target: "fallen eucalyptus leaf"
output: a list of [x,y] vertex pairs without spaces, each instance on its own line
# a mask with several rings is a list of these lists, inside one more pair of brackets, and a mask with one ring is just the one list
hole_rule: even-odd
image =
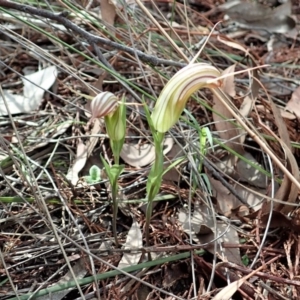
[[[4,91],[5,100],[6,100],[9,112],[12,114],[26,113],[31,112],[37,109],[40,105],[42,101],[44,94],[45,90],[48,90],[54,83],[56,79],[57,75],[57,70],[56,66],[52,66],[37,72],[25,76],[21,78],[24,85],[23,96],[19,95],[12,94],[7,91]],[[8,113],[4,101],[0,95],[0,116],[4,116],[8,115]]]
[[[120,156],[128,165],[139,168],[142,167],[146,166],[150,164],[154,161],[155,157],[155,149],[153,145],[151,144],[145,144],[141,145],[137,144],[129,144],[125,143],[121,151]],[[172,138],[166,138],[164,142],[164,154],[166,154],[172,149],[174,142]]]
[[289,111],[293,113],[299,118],[300,118],[300,87],[298,87],[292,94],[291,98],[286,105],[285,110]]
[[[129,231],[128,232],[125,245],[124,244],[124,249],[134,249],[141,248],[143,245],[143,236],[139,225],[137,221],[133,218],[133,222],[131,227]],[[138,252],[133,251],[129,253],[124,253],[121,260],[118,265],[118,269],[119,267],[121,269],[126,267],[135,265],[139,263],[142,254],[143,253],[138,251]]]
[[[221,221],[216,221],[216,233],[213,220],[211,214],[206,206],[195,203],[194,208],[193,214],[191,219],[188,212],[182,209],[179,213],[178,217],[179,221],[182,225],[184,231],[191,236],[194,241],[201,244],[205,244],[209,243],[211,244],[206,245],[205,249],[214,255],[215,249],[213,241],[215,237],[219,237],[217,244],[216,251],[220,254],[222,253],[221,259],[222,259],[239,264],[241,264],[240,252],[238,248],[221,248],[220,246],[222,242],[230,244],[238,244],[239,240],[238,235],[235,229],[231,225],[228,229],[228,225]],[[225,229],[227,231],[224,233]]]
[[295,20],[290,16],[291,12],[291,2],[287,0],[287,2],[273,9],[270,7],[261,4],[257,2],[241,2],[233,6],[226,10],[226,14],[234,21],[237,22],[240,27],[250,29],[258,29],[265,30],[270,32],[279,33],[286,33],[294,29],[296,25]]
[[69,170],[66,176],[71,182],[74,185],[76,185],[79,178],[78,173],[82,170],[85,165],[87,158],[87,149],[86,145],[82,142],[79,142],[77,146],[77,151],[75,160],[72,167]]

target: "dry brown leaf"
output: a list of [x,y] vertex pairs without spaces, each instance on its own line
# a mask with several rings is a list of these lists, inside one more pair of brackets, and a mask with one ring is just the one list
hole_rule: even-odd
[[101,6],[101,16],[103,21],[108,25],[110,25],[108,29],[109,29],[113,32],[111,33],[115,33],[115,31],[113,27],[115,18],[116,16],[116,8],[114,4],[109,0],[100,0]]
[[218,41],[219,41],[228,46],[232,48],[240,50],[244,52],[247,56],[249,52],[250,51],[238,43],[233,41],[227,40],[222,37],[218,35],[217,37]]
[[[291,143],[289,138],[289,134],[285,123],[284,123],[282,118],[277,108],[272,101],[271,105],[274,115],[276,123],[281,138],[280,142],[284,150],[286,156],[287,162],[287,168],[299,183],[299,171],[297,162],[292,152],[291,148]],[[295,183],[291,182],[291,180],[285,174],[284,179],[282,184],[283,194],[280,190],[275,194],[275,198],[285,201],[289,203],[295,203],[298,196],[298,188]],[[275,208],[276,211],[279,211],[284,214],[288,214],[293,208],[292,206],[280,204],[281,203],[276,203]],[[282,198],[278,198],[279,195]],[[288,182],[288,184],[285,183]]]
[[77,146],[77,151],[75,160],[73,166],[70,168],[66,177],[70,180],[73,185],[76,185],[79,178],[78,173],[82,170],[85,165],[87,158],[87,149],[86,145],[82,142],[80,141]]
[[[292,220],[286,216],[281,213],[282,212],[273,211],[272,214],[272,218],[269,225],[269,228],[288,228],[293,229],[292,226]],[[269,216],[271,214],[265,214],[261,217],[260,222],[260,227],[265,228],[267,227]]]
[[57,66],[51,66],[46,68],[28,75],[20,77],[24,85],[23,90],[23,95],[13,94],[5,90],[3,92],[4,99],[0,95],[0,116],[8,116],[8,110],[11,114],[30,113],[38,109],[44,97],[45,91],[49,90],[51,86],[55,83],[57,76]]
[[289,112],[281,108],[280,107],[280,112],[282,117],[285,119],[291,120],[295,120],[296,118],[295,114]]
[[294,29],[296,25],[296,23],[294,19],[290,17],[291,13],[291,2],[287,0],[287,2],[279,6],[274,9],[271,8],[256,2],[241,2],[236,5],[229,8],[226,12],[232,20],[238,22],[240,27],[251,29],[261,29],[269,31],[269,32],[284,33],[288,32]]
[[[271,221],[269,225],[269,228],[287,228],[299,234],[300,232],[300,219],[298,214],[297,213],[291,216],[292,217],[287,217],[287,216],[278,211],[273,211],[272,213],[272,217]],[[266,228],[269,218],[269,214],[265,214],[261,217],[260,221],[260,225],[262,228]]]
[[230,192],[221,182],[213,178],[208,175],[206,176],[209,176],[209,180],[212,188],[213,194],[213,195],[217,200],[220,211],[222,213],[226,216],[230,216],[232,210],[240,206],[241,202],[233,195]]
[[252,101],[251,99],[248,95],[246,96],[245,96],[242,104],[240,108],[240,112],[242,116],[246,118],[250,113],[253,107],[254,101],[253,103],[253,99]]
[[221,242],[233,244],[238,244],[239,240],[238,235],[235,229],[231,225],[228,229],[228,225],[222,222],[218,221],[216,224],[216,233],[212,216],[207,207],[203,205],[199,205],[199,203],[195,203],[194,207],[194,211],[191,220],[188,212],[184,210],[180,211],[178,216],[179,222],[181,222],[183,229],[186,233],[190,235],[193,240],[198,243],[203,244],[210,243],[210,244],[205,247],[206,250],[213,254],[215,253],[214,243],[211,243],[216,237],[220,237],[217,243],[217,253],[221,254],[220,259],[229,260],[227,261],[238,263],[236,264],[241,264],[240,252],[238,248],[222,248],[222,250],[220,246]]
[[[133,217],[133,222],[131,227],[129,231],[128,232],[124,248],[125,249],[129,250],[141,248],[143,245],[143,238],[141,230],[139,225],[137,221]],[[129,253],[124,253],[118,265],[120,269],[138,264],[142,255],[143,254],[139,251],[132,251]]]
[[[94,89],[90,89],[89,95],[95,97],[101,91],[103,91],[103,82],[106,76],[107,76],[107,72],[103,71],[105,70],[100,70],[100,73],[97,80],[91,84]],[[91,102],[89,101],[88,101],[89,103]]]
[[231,298],[235,292],[236,293],[239,288],[248,278],[248,276],[247,276],[240,279],[231,283],[220,291],[212,300],[224,300],[231,299]]
[[[232,212],[242,205],[242,204],[223,184],[219,181],[209,177],[213,192],[213,196],[216,198],[220,212],[221,213],[228,217],[236,213]],[[238,184],[234,184],[234,188],[236,192],[248,205],[250,207],[255,211],[259,210],[262,206],[262,202],[264,199],[265,189],[256,188]],[[262,196],[257,195],[256,193],[260,193]]]
[[[241,265],[242,263],[239,248],[221,248],[220,245],[221,243],[232,244],[239,244],[239,238],[236,230],[231,226],[229,226],[225,223],[217,221],[216,226],[216,233],[214,233],[214,226],[210,227],[211,232],[210,234],[198,235],[200,243],[203,244],[208,243],[212,241],[218,236],[217,249],[218,256],[222,261],[227,261]],[[205,247],[206,250],[213,254],[215,253],[214,242]]]
[[220,291],[212,300],[224,300],[231,299],[231,298],[235,292],[239,289],[239,287],[243,284],[250,278],[254,278],[254,275],[259,271],[264,268],[265,268],[265,264],[264,264],[258,268],[247,275],[238,280],[231,283]]
[[[196,234],[197,231],[198,233],[201,227],[201,223],[202,217],[197,220],[197,218],[196,213],[194,218],[191,219],[188,212],[187,213],[186,209],[183,208],[179,210],[178,216],[178,220],[181,224],[184,231],[186,233],[190,236],[192,240],[198,243],[200,243],[200,242]],[[211,218],[207,218],[206,221],[206,223],[211,222],[210,226],[212,224],[212,220]],[[191,229],[190,227],[191,225]]]
[[[250,88],[251,92],[250,94],[245,96],[243,100],[243,102],[240,108],[240,112],[243,117],[247,118],[251,112],[254,106],[260,87],[259,80],[259,76],[257,70],[253,70],[253,72],[249,72],[249,76],[252,80],[251,81],[251,86]],[[246,132],[245,130],[241,128],[240,130],[241,138],[240,137],[241,144],[244,144],[246,137]],[[254,59],[251,60],[254,61]]]
[[143,300],[147,300],[149,295],[152,291],[153,290],[149,287],[145,285],[141,284],[142,285],[138,285],[138,288],[136,292],[136,299]]
[[155,150],[153,145],[149,144],[137,145],[139,144],[129,144],[125,143],[121,151],[120,156],[127,164],[133,167],[139,168],[148,165],[154,161],[155,157]]
[[88,141],[87,144],[87,157],[90,157],[99,139],[99,137],[94,136],[98,134],[101,132],[102,128],[104,125],[104,121],[99,119],[95,119],[93,125],[91,132],[91,136]]
[[[244,154],[244,150],[240,142],[240,138],[239,129],[235,125],[228,121],[233,118],[232,114],[229,111],[218,97],[214,95],[213,98],[214,103],[213,108],[213,119],[215,123],[216,128],[220,137],[225,141],[224,143],[234,151],[240,154]],[[225,78],[223,84],[222,89],[226,94],[226,90],[227,91],[233,94],[234,90],[234,84],[233,79],[234,75],[232,74]],[[222,75],[231,74],[234,70],[235,66],[233,65],[228,68],[222,72]]]
[[293,113],[299,118],[300,118],[300,87],[298,87],[292,94],[291,98],[286,105],[285,110],[287,110]]
[[[247,182],[253,186],[261,188],[266,188],[268,185],[268,177],[262,173],[254,167],[253,167],[247,162],[241,159],[239,159],[236,165],[236,173],[238,175],[234,178],[243,182]],[[257,165],[258,167],[263,168],[250,153],[246,152],[244,154],[244,158],[246,159],[253,164]]]
[[[253,108],[255,100],[255,98],[252,100],[248,95],[246,96],[245,96],[242,104],[240,108],[240,112],[242,116],[246,118],[249,115]],[[241,134],[240,140],[243,145],[244,143],[246,138],[246,134],[245,130],[241,128],[240,131],[240,136]],[[252,86],[253,88],[253,83]]]
[[234,97],[236,96],[236,92],[234,80],[234,74],[233,74],[235,70],[235,64],[234,64],[225,69],[222,73],[222,75],[228,75],[223,79],[222,90],[226,93],[232,97]]
[[[236,180],[250,184],[253,186],[261,188],[265,188],[268,184],[267,180],[267,176],[262,173],[254,167],[253,167],[248,163],[241,159],[236,162],[233,155],[229,154],[230,155],[225,156],[215,164],[220,171],[231,177]],[[262,168],[262,167],[249,152],[243,152],[243,157],[252,163]]]
[[[282,184],[279,189],[275,195],[275,198],[281,200],[285,201],[288,203],[295,203],[297,199],[298,195],[298,187],[289,179],[287,175],[284,175],[284,179]],[[299,171],[297,163],[294,156],[291,151],[285,143],[281,143],[283,148],[284,148],[287,160],[287,168],[298,182],[299,182]],[[295,207],[291,206],[278,203],[275,204],[275,209],[276,211],[280,211],[284,214],[288,214]]]
[[[269,130],[269,132],[275,139],[279,141],[284,151],[286,157],[287,165],[287,170],[292,174],[295,179],[299,182],[299,172],[297,163],[295,158],[291,150],[291,144],[288,131],[285,122],[284,122],[278,109],[272,100],[270,98],[270,103],[274,116],[276,124],[278,128],[280,138],[275,134]],[[274,198],[289,203],[295,203],[298,195],[298,188],[296,184],[290,180],[288,176],[285,173],[283,181],[280,187],[276,193]],[[293,208],[293,206],[285,205],[279,203],[275,203],[274,209],[284,214],[288,214]],[[264,207],[264,213],[269,213],[270,209],[270,203],[267,203]]]

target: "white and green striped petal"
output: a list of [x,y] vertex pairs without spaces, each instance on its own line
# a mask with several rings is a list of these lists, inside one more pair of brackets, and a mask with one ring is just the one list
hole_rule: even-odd
[[188,65],[176,73],[165,86],[157,100],[154,110],[151,116],[154,127],[157,131],[163,133],[167,131],[177,122],[185,107],[187,101],[194,92],[205,87],[212,89],[221,86],[221,81],[215,80],[222,75],[216,68],[208,64],[200,63]]

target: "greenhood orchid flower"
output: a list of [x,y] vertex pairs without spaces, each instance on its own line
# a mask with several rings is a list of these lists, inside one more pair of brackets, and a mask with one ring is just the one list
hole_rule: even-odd
[[121,104],[111,113],[105,116],[105,122],[107,130],[107,132],[111,140],[118,141],[124,140],[126,132],[126,108],[124,100],[124,96],[123,98]]
[[123,146],[124,141],[126,132],[126,110],[125,99],[123,96],[121,104],[117,97],[113,94],[109,92],[102,92],[95,97],[92,101],[91,106],[92,118],[99,118],[104,117],[107,133],[109,137],[111,146],[114,156],[116,164],[120,163],[119,162],[119,158],[121,150]]
[[109,92],[102,92],[95,97],[92,101],[91,106],[92,118],[99,118],[104,117],[106,128],[114,158],[114,165],[110,166],[102,156],[101,158],[107,175],[111,185],[111,192],[113,203],[113,232],[116,245],[118,245],[117,230],[117,223],[118,201],[117,197],[118,193],[118,179],[124,168],[124,166],[119,164],[121,151],[124,143],[126,132],[126,112],[125,97],[122,98],[122,102],[120,103],[115,95]]
[[169,130],[178,120],[183,111],[188,100],[193,93],[198,90],[205,87],[213,89],[221,86],[222,81],[217,78],[221,76],[221,73],[214,67],[208,64],[202,63],[197,63],[188,65],[179,71],[168,81],[157,100],[154,110],[151,116],[154,128],[159,132],[163,133]]
[[91,105],[92,118],[100,118],[108,115],[113,113],[117,108],[119,104],[118,99],[115,95],[110,92],[101,92],[92,100]]

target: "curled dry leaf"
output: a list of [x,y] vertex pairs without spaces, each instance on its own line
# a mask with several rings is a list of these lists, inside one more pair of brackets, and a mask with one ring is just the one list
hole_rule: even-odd
[[220,291],[212,300],[218,300],[231,299],[231,298],[233,295],[239,288],[247,279],[249,277],[245,277],[241,279],[233,282],[231,283]]
[[[286,169],[292,176],[294,180],[298,183],[300,179],[298,165],[294,155],[293,156],[292,149],[288,131],[285,123],[282,118],[280,113],[277,107],[271,99],[270,103],[274,116],[276,125],[277,125],[280,138],[270,130],[269,132],[281,145],[284,151],[286,159],[287,165]],[[292,209],[293,211],[293,206],[290,206],[289,203],[295,203],[298,197],[299,185],[292,181],[285,171],[284,179],[282,183],[275,195],[275,198],[288,203],[286,205],[279,203],[275,203],[274,209],[284,214],[288,214]],[[267,213],[270,211],[270,201],[264,208],[264,212]]]
[[[228,217],[232,215],[233,211],[243,204],[224,186],[223,186],[221,182],[213,178],[209,177],[210,183],[212,187],[213,192],[213,196],[216,198],[218,207],[221,213]],[[248,186],[248,187],[238,184],[234,184],[234,188],[237,194],[242,198],[243,198],[248,205],[248,215],[250,206],[255,212],[261,208],[263,200],[265,199],[264,195],[266,191],[265,189],[256,188]],[[258,192],[261,196],[257,194]]]
[[285,110],[289,111],[293,113],[299,118],[300,118],[300,87],[298,87],[292,94],[291,98],[286,105]]
[[229,228],[225,222],[216,221],[216,228],[215,228],[212,214],[213,212],[209,211],[207,207],[203,205],[199,205],[199,203],[195,203],[194,210],[193,214],[191,219],[187,211],[181,210],[178,216],[179,217],[179,221],[182,225],[184,231],[191,236],[194,241],[201,244],[209,244],[204,248],[208,251],[213,254],[215,253],[215,249],[213,241],[216,237],[219,237],[217,243],[217,253],[221,255],[221,259],[239,264],[241,264],[240,252],[238,248],[224,248],[220,246],[222,242],[230,244],[238,244],[239,242],[238,234],[234,228],[230,226]]
[[268,178],[265,174],[261,173],[258,169],[251,165],[250,164],[256,165],[260,168],[264,169],[249,152],[244,152],[243,156],[247,161],[240,159],[236,162],[232,159],[232,155],[227,155],[221,160],[215,163],[218,168],[227,175],[232,177],[234,179],[241,182],[245,182],[253,186],[261,188],[266,188],[268,184]]
[[296,23],[294,19],[290,17],[291,11],[291,2],[287,0],[287,2],[273,9],[257,2],[241,2],[229,8],[226,12],[229,17],[236,22],[238,22],[240,27],[251,29],[259,29],[266,30],[270,32],[282,33],[286,33],[294,29],[296,25]]
[[295,114],[289,112],[281,108],[280,107],[280,112],[282,117],[285,119],[291,120],[295,120],[296,118]]
[[226,93],[232,97],[234,97],[236,96],[236,92],[234,80],[234,74],[233,74],[235,70],[235,64],[234,64],[225,69],[222,73],[222,75],[228,75],[223,79],[222,90]]
[[[141,230],[139,225],[137,221],[133,218],[133,222],[131,227],[128,233],[124,247],[124,249],[134,249],[141,248],[143,245],[143,239]],[[121,269],[126,267],[135,265],[139,263],[142,253],[138,251],[138,252],[133,251],[129,253],[124,253],[122,258],[117,267]]]
[[85,165],[87,158],[87,148],[83,142],[79,142],[77,146],[77,151],[75,160],[73,165],[69,170],[66,177],[70,180],[73,185],[76,185],[79,178],[78,173],[82,170]]
[[113,34],[115,31],[114,26],[113,28],[115,18],[116,16],[116,8],[112,1],[108,0],[100,0],[101,6],[101,16],[103,21],[108,25],[109,25],[109,30],[111,30]]
[[[213,117],[215,124],[217,130],[220,137],[225,141],[226,145],[232,149],[236,152],[241,154],[245,151],[240,143],[239,131],[237,127],[227,120],[232,120],[233,116],[232,115],[223,103],[218,97],[214,96],[213,99],[214,103],[213,108]],[[224,78],[222,89],[225,93],[235,95],[234,77],[233,73],[235,69],[235,65],[233,65],[228,68],[222,72],[222,75],[231,74]]]
[[247,182],[253,186],[261,188],[266,188],[268,185],[268,178],[265,174],[261,173],[258,169],[251,165],[249,164],[251,163],[254,165],[263,169],[263,168],[249,152],[244,152],[244,158],[248,161],[245,161],[241,159],[237,162],[236,168],[236,172],[237,176],[236,179],[238,179],[243,182]]
[[[154,161],[155,157],[155,149],[153,145],[151,144],[145,144],[141,145],[137,144],[127,144],[125,143],[122,148],[120,156],[128,165],[139,168],[142,167],[146,166],[150,164]],[[172,138],[166,138],[164,142],[164,154],[166,154],[172,149],[174,142]]]
[[238,43],[234,41],[227,40],[222,37],[218,35],[217,37],[218,41],[219,41],[232,48],[237,49],[242,51],[247,55],[249,54],[249,50],[245,48],[245,47]]
[[[23,95],[16,95],[12,94],[7,91],[4,91],[4,95],[8,106],[8,110],[9,110],[11,114],[15,114],[32,112],[38,108],[42,102],[45,91],[49,89],[55,82],[57,77],[57,69],[54,65],[49,67],[21,78],[24,85]],[[4,101],[0,95],[0,116],[6,116],[8,113]]]

